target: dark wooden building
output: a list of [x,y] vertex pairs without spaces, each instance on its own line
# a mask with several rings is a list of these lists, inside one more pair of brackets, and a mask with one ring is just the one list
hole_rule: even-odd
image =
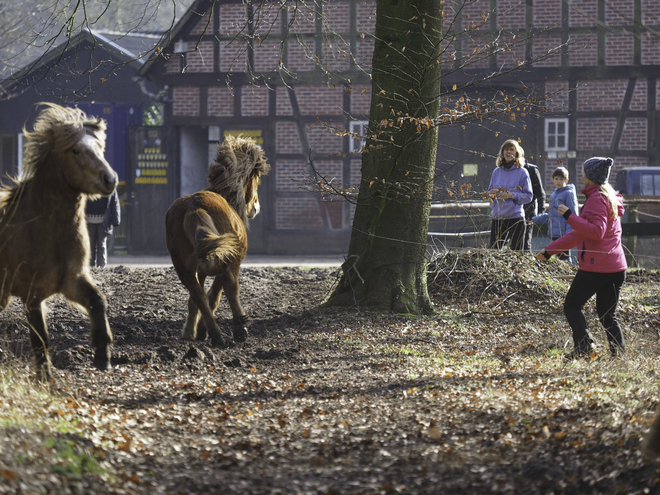
[[[120,177],[119,189],[123,210],[123,225],[116,230],[113,245],[116,251],[128,252],[128,234],[135,202],[131,200],[132,192],[126,189],[126,176],[136,168],[129,154],[129,128],[142,125],[142,112],[156,99],[159,88],[135,75],[159,39],[158,35],[135,33],[92,32],[86,29],[0,82],[0,181],[19,172],[21,159],[23,128],[30,128],[38,110],[38,102],[50,102],[62,105],[77,106],[89,114],[107,120],[106,157]],[[164,202],[173,200],[172,194]]]

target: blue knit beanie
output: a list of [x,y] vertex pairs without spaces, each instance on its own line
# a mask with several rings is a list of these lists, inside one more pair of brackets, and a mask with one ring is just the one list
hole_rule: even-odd
[[598,184],[603,184],[608,182],[611,168],[613,164],[613,158],[594,157],[585,161],[583,165],[584,175],[591,181]]

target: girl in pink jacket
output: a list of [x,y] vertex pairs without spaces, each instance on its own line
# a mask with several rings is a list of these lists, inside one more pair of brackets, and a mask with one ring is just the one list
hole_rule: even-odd
[[621,241],[622,228],[620,219],[624,212],[622,197],[616,193],[608,183],[608,179],[613,162],[611,158],[593,157],[584,162],[583,168],[584,194],[586,199],[579,216],[564,205],[557,206],[557,211],[565,218],[573,230],[545,247],[536,257],[541,260],[547,260],[554,254],[558,254],[574,247],[578,248],[579,269],[566,296],[564,304],[564,313],[573,332],[574,350],[564,356],[564,360],[571,360],[589,355],[594,349],[593,341],[587,330],[587,323],[582,311],[584,305],[595,293],[597,311],[600,323],[605,327],[611,355],[615,357],[624,351],[624,340],[622,331],[617,318],[617,308],[620,292],[626,276],[627,264]]

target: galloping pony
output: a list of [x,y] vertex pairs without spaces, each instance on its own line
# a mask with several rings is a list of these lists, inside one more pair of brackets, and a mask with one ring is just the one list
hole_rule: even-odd
[[14,185],[0,190],[0,312],[7,307],[12,296],[20,298],[24,306],[29,324],[31,346],[34,354],[38,379],[50,378],[49,337],[43,309],[45,300],[55,294],[61,294],[88,314],[91,322],[91,340],[95,349],[93,365],[105,371],[110,368],[110,347],[112,336],[108,323],[106,299],[92,283],[89,273],[90,246],[85,219],[85,207],[87,199],[111,194],[116,188],[118,177],[104,157],[106,123],[102,120],[90,118],[79,109],[67,108],[48,103],[42,103],[43,108],[35,121],[32,132],[24,131],[26,142],[21,176]]
[[[226,347],[229,343],[214,318],[214,312],[219,303],[224,288],[233,316],[233,337],[236,342],[243,342],[247,339],[249,323],[239,299],[239,269],[247,251],[247,230],[249,220],[258,214],[260,208],[257,191],[261,176],[267,174],[270,169],[263,151],[253,140],[229,136],[218,147],[216,158],[209,168],[207,189],[174,200],[166,215],[166,243],[175,269],[181,281],[189,292],[188,314],[183,331],[183,338],[187,340],[203,340],[209,335],[214,346]],[[204,290],[205,279],[210,276],[215,277],[207,295]],[[198,326],[201,311],[202,323]]]

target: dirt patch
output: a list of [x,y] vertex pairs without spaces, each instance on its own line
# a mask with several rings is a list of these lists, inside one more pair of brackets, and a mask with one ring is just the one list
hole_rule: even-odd
[[[348,310],[317,309],[337,279],[334,269],[248,268],[241,271],[242,302],[253,323],[247,343],[220,350],[206,342],[185,342],[180,339],[188,295],[171,268],[94,270],[93,276],[110,303],[109,317],[114,336],[112,373],[92,370],[87,322],[60,297],[49,301],[53,361],[57,369],[54,389],[70,405],[48,413],[75,419],[81,431],[76,435],[56,435],[57,441],[97,459],[100,469],[28,475],[5,448],[0,463],[16,475],[5,479],[6,492],[117,493],[551,493],[630,493],[657,490],[658,468],[639,456],[639,441],[655,409],[656,397],[648,389],[629,393],[627,406],[599,396],[565,399],[566,387],[581,380],[586,364],[567,369],[556,362],[551,350],[562,349],[570,333],[561,327],[561,297],[574,268],[561,264],[548,268],[527,257],[481,253],[433,260],[429,288],[439,313],[430,319]],[[622,310],[635,347],[656,353],[657,325],[647,319],[659,305],[655,292],[643,292],[656,280],[641,272],[631,276]],[[27,331],[17,303],[0,315],[4,364],[30,357]],[[591,363],[590,374],[613,378],[622,372],[611,363]],[[215,315],[229,334],[230,311],[224,299]],[[2,444],[21,446],[21,431],[7,430]],[[628,374],[637,362],[621,363]]]

